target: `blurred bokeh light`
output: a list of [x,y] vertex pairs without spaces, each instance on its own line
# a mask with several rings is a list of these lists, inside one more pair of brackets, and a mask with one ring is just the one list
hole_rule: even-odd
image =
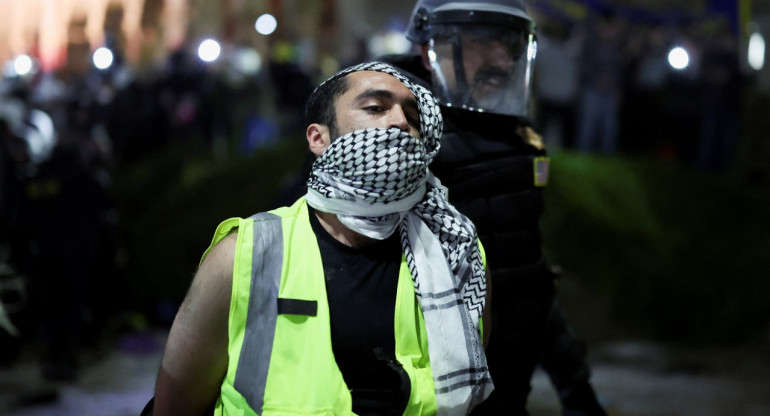
[[107,69],[112,65],[114,58],[112,51],[104,47],[100,47],[94,52],[93,57],[93,62],[95,67],[101,70]]
[[269,14],[263,14],[256,20],[255,24],[255,28],[258,33],[264,35],[270,35],[276,30],[277,26],[277,21],[273,15]]
[[212,39],[206,39],[199,44],[198,50],[198,54],[199,58],[205,62],[212,62],[218,59],[221,52],[221,48],[220,43]]
[[689,64],[690,59],[687,50],[682,47],[676,47],[671,49],[668,55],[668,60],[671,67],[677,70],[683,70],[687,68]]
[[757,71],[761,71],[764,66],[766,51],[766,47],[764,38],[761,33],[757,32],[751,34],[749,42],[748,53],[748,61],[752,68]]
[[33,61],[28,55],[24,54],[17,57],[13,62],[13,67],[14,71],[17,75],[22,76],[29,74],[33,68]]

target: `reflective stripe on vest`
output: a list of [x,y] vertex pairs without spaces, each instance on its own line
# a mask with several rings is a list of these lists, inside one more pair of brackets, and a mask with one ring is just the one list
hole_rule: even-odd
[[275,243],[283,240],[281,221],[262,221],[270,219],[279,219],[278,215],[267,213],[260,213],[250,217],[254,220],[253,229],[254,241],[252,251],[251,274],[251,293],[252,301],[249,302],[246,326],[241,352],[247,351],[256,355],[247,360],[239,360],[234,385],[237,390],[243,394],[248,404],[257,413],[261,415],[277,317],[277,302],[280,283],[283,254],[283,245]]

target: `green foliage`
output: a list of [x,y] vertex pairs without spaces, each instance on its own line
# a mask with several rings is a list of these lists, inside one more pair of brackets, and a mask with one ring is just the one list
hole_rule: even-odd
[[647,335],[675,341],[736,341],[756,337],[759,331],[770,323],[770,255],[770,195],[767,191],[662,161],[609,158],[564,152],[552,156],[551,182],[546,191],[546,213],[543,219],[544,242],[549,258],[573,274],[609,303],[615,323],[636,329]]
[[158,298],[181,302],[202,255],[210,242],[217,225],[226,218],[237,216],[242,217],[273,208],[279,190],[293,174],[297,173],[305,154],[300,142],[285,140],[274,147],[261,149],[248,157],[232,157],[217,162],[209,148],[187,144],[170,147],[146,157],[141,161],[120,169],[116,176],[115,195],[121,215],[120,234],[128,254],[126,269],[129,280],[131,303],[137,309],[146,311]]
[[[770,192],[673,164],[652,160],[599,157],[563,151],[552,155],[551,181],[545,192],[547,210],[542,222],[546,255],[603,299],[608,299],[611,317],[601,316],[641,334],[674,341],[738,341],[754,337],[770,323],[770,203]],[[143,311],[159,298],[180,301],[219,221],[234,216],[245,216],[274,207],[276,195],[289,176],[296,173],[305,155],[302,142],[285,140],[273,148],[261,149],[253,156],[217,161],[208,148],[176,145],[119,171],[114,189],[122,217],[120,232],[130,257],[125,270],[130,277],[130,293],[134,307]]]

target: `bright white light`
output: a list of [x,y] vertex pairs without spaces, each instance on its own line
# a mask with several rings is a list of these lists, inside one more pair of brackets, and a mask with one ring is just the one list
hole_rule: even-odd
[[32,109],[29,115],[29,120],[31,124],[27,129],[24,139],[26,140],[30,156],[33,162],[38,163],[42,162],[48,159],[56,145],[57,139],[56,132],[51,117],[43,111]]
[[537,43],[535,39],[534,40],[534,35],[530,35],[529,38],[529,45],[527,53],[527,57],[529,61],[533,61],[535,58],[537,54]]
[[677,70],[682,70],[686,68],[689,64],[689,55],[685,49],[681,47],[676,47],[671,49],[668,55],[668,59],[669,65],[673,68]]
[[104,70],[108,68],[112,65],[114,57],[112,52],[108,48],[104,47],[100,47],[94,52],[93,57],[93,62],[95,67],[101,70]]
[[249,48],[242,48],[236,54],[234,63],[236,68],[243,74],[251,75],[256,74],[260,70],[262,63],[262,59],[260,55],[256,50]]
[[200,59],[206,62],[213,62],[219,57],[221,50],[220,44],[216,41],[212,39],[207,39],[202,41],[198,49],[198,55]]
[[15,59],[13,64],[14,70],[19,76],[23,76],[28,74],[32,71],[33,63],[31,58],[27,55],[20,55]]
[[409,51],[411,47],[411,42],[406,38],[402,32],[391,31],[386,34],[385,39],[385,44],[387,49],[390,53],[397,54],[403,54]]
[[255,28],[257,32],[263,35],[270,35],[276,30],[277,26],[277,21],[273,15],[269,14],[263,14],[256,20],[255,24]]
[[390,31],[385,33],[373,35],[368,44],[369,51],[371,55],[376,56],[390,54],[403,54],[409,51],[412,45],[410,41],[406,38],[402,32]]
[[750,37],[748,49],[748,62],[753,69],[758,71],[763,69],[766,50],[766,47],[764,38],[759,32],[755,32]]

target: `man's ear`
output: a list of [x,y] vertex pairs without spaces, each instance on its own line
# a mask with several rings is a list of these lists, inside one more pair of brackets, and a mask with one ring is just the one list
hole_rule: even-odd
[[428,55],[429,45],[427,43],[420,45],[422,61],[424,66],[427,70],[432,71],[432,67],[429,60]]
[[314,123],[309,125],[306,131],[306,137],[308,141],[310,151],[317,156],[320,156],[326,148],[330,145],[331,141],[329,130],[327,126],[318,123]]

